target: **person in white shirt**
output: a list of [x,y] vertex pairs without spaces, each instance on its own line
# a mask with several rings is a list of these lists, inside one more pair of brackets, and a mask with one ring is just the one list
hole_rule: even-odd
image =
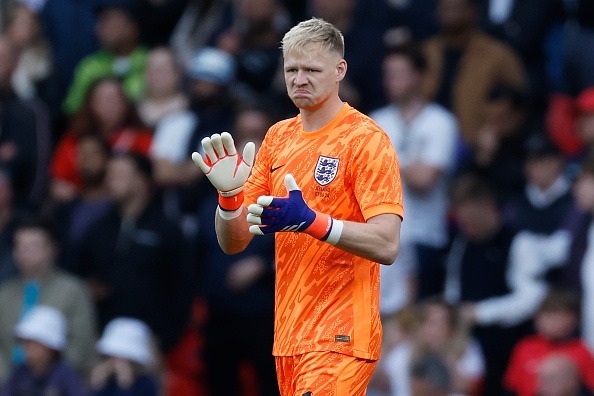
[[[439,265],[442,251],[448,240],[447,223],[447,192],[450,174],[453,170],[456,158],[456,146],[459,139],[458,125],[455,116],[444,108],[425,99],[420,91],[427,63],[419,48],[411,44],[404,44],[390,49],[383,62],[384,85],[391,103],[370,113],[372,118],[389,136],[398,154],[401,171],[404,201],[411,220],[402,224],[400,254],[394,265],[382,268],[382,312],[388,314],[396,311],[409,301],[438,293],[443,286],[443,268]],[[415,272],[417,276],[416,289],[411,290],[405,282],[412,279]]]

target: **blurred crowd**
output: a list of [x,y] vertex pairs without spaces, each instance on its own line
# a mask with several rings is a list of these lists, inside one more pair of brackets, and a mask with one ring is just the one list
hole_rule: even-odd
[[298,113],[286,95],[279,44],[284,33],[297,22],[315,15],[332,23],[344,33],[348,71],[340,92],[342,99],[370,116],[389,136],[399,156],[405,206],[399,255],[393,266],[382,266],[381,305],[384,329],[384,351],[368,394],[375,396],[490,395],[582,396],[594,394],[594,59],[594,2],[587,0],[0,0],[0,395],[160,395],[265,396],[278,394],[272,355],[274,280],[273,237],[258,238],[241,255],[227,256],[219,249],[213,227],[217,194],[190,159],[203,137],[229,130],[240,148],[248,141],[260,142],[271,124]]

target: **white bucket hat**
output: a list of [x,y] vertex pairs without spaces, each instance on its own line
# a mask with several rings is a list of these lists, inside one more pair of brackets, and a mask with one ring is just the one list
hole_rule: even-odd
[[151,332],[148,326],[140,320],[132,318],[121,317],[112,320],[107,325],[100,340],[97,343],[97,349],[100,354],[128,359],[142,365],[146,365],[152,363],[151,343]]
[[18,323],[15,329],[15,336],[21,339],[36,341],[50,348],[61,352],[65,347],[67,343],[66,337],[67,333],[67,322],[64,316],[58,309],[48,306],[39,305],[32,308],[23,317]]

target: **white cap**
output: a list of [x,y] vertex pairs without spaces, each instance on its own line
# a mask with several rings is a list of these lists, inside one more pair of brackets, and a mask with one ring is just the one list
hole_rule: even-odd
[[18,323],[15,329],[15,336],[21,339],[36,341],[52,349],[59,351],[63,350],[66,346],[67,322],[63,314],[58,309],[48,306],[37,305],[30,309]]
[[190,61],[187,70],[188,74],[191,78],[208,81],[223,86],[228,84],[235,78],[235,61],[232,55],[222,50],[212,47],[204,47],[198,51]]
[[107,325],[100,340],[97,343],[97,349],[100,354],[123,358],[130,360],[143,365],[152,363],[151,342],[151,332],[148,326],[142,321],[134,318],[121,317],[112,320]]

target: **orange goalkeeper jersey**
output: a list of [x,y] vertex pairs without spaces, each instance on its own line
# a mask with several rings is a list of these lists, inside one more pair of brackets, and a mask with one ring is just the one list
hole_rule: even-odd
[[[255,202],[260,195],[287,196],[284,175],[291,172],[302,191],[305,202],[314,210],[330,215],[336,219],[363,222],[376,215],[389,213],[403,216],[402,194],[397,156],[387,135],[369,118],[345,103],[338,115],[326,126],[315,132],[304,133],[300,116],[279,122],[270,128],[257,155],[254,168],[245,188],[246,206]],[[381,340],[381,326],[379,314],[379,264],[348,253],[303,233],[279,232],[275,234],[276,252],[275,336],[273,354],[277,356],[292,356],[313,351],[332,351],[367,359],[379,359]]]

